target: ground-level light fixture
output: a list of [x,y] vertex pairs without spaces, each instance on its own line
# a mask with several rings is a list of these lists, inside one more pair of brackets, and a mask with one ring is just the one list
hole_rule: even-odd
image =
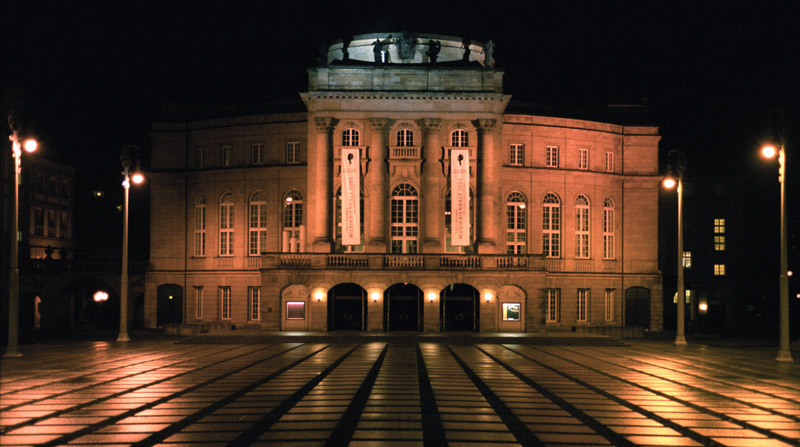
[[379,300],[380,296],[381,295],[377,292],[372,292],[371,297],[371,298],[373,302],[377,302]]
[[317,302],[319,302],[323,299],[324,295],[324,293],[323,292],[318,290],[314,294],[314,298],[315,298]]
[[108,300],[109,296],[107,292],[100,290],[96,292],[95,292],[93,296],[93,300],[96,302],[103,302]]
[[434,292],[429,292],[428,294],[428,298],[431,303],[434,302],[437,296],[438,295]]

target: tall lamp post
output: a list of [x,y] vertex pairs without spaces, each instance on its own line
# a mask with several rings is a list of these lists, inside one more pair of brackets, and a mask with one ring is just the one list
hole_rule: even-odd
[[793,362],[790,349],[789,316],[788,280],[787,240],[786,217],[786,198],[785,194],[786,164],[785,148],[782,141],[778,149],[771,145],[767,145],[762,148],[762,155],[766,158],[771,159],[777,155],[779,166],[779,176],[781,203],[780,208],[780,267],[779,286],[780,326],[779,347],[776,360],[780,362]]
[[[120,158],[123,169],[124,206],[123,227],[122,262],[121,273],[120,306],[120,316],[119,333],[117,342],[129,342],[128,325],[128,236],[129,194],[130,184],[132,180],[136,185],[142,183],[145,177],[140,173],[138,157],[139,153],[139,147],[135,145],[126,145],[121,152]],[[136,150],[137,164],[134,173],[130,175],[131,157],[130,150]]]
[[[674,343],[678,345],[686,345],[685,332],[685,299],[684,276],[683,249],[683,241],[682,196],[683,189],[682,182],[683,174],[687,164],[686,156],[681,150],[673,149],[668,154],[668,173],[663,182],[664,188],[671,189],[677,186],[677,256],[677,318],[676,337]],[[677,174],[677,179],[673,174],[671,160],[675,157],[674,167]]]
[[19,257],[18,253],[19,235],[19,185],[20,181],[22,148],[27,152],[34,152],[37,147],[36,139],[27,139],[21,143],[19,125],[15,109],[11,108],[8,117],[8,122],[11,133],[9,139],[12,143],[12,155],[14,159],[14,171],[13,192],[14,196],[10,237],[11,243],[10,252],[9,275],[8,325],[8,344],[4,357],[22,357],[19,348]]

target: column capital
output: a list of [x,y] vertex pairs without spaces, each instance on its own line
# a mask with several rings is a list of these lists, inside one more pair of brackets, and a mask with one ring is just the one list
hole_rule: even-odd
[[496,129],[496,125],[497,121],[494,119],[479,119],[477,125],[478,123],[478,128],[481,133],[486,134],[490,134]]
[[370,125],[373,130],[380,131],[388,127],[389,121],[388,119],[384,118],[370,118],[369,121]]
[[438,118],[427,118],[420,120],[420,123],[425,130],[429,132],[434,132],[439,130],[441,126],[442,120]]
[[334,126],[333,118],[329,117],[315,117],[314,120],[315,125],[318,131],[322,132],[326,132],[332,130]]

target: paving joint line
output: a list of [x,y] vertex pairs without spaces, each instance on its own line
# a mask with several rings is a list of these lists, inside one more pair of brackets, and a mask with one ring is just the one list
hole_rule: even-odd
[[419,393],[420,397],[420,407],[422,415],[423,433],[423,443],[424,447],[446,447],[448,444],[435,396],[430,380],[420,346],[417,343],[415,347],[417,364]]

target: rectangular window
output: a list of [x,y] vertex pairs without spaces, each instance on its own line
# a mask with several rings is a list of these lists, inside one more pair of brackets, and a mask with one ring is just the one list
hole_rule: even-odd
[[231,146],[227,145],[226,146],[222,146],[221,151],[221,164],[223,167],[227,167],[231,166],[232,148]]
[[287,320],[305,320],[305,302],[286,302],[286,316]]
[[604,312],[604,318],[607,323],[613,321],[613,317],[614,297],[615,293],[614,289],[605,289]]
[[248,302],[249,310],[248,314],[251,321],[256,321],[260,320],[260,310],[261,298],[260,294],[261,288],[259,287],[248,287],[248,293],[249,297]]
[[550,323],[559,322],[560,293],[560,289],[546,289],[547,297],[546,322]]
[[588,318],[587,315],[587,311],[589,295],[589,289],[578,289],[577,298],[577,309],[576,320],[579,322],[586,322]]
[[608,172],[614,172],[614,153],[612,152],[606,152],[605,155],[605,171]]
[[260,165],[265,163],[265,148],[263,143],[252,144],[252,165]]
[[194,255],[200,257],[205,255],[206,225],[206,207],[204,203],[196,205],[195,210],[195,242]]
[[585,148],[579,148],[578,169],[583,170],[587,170],[589,167],[589,150]]
[[604,206],[603,233],[603,259],[615,259],[615,250],[614,213],[615,209],[610,206]]
[[520,313],[521,309],[521,303],[502,303],[502,317],[503,321],[520,321],[521,317]]
[[203,286],[194,286],[195,298],[195,311],[196,319],[203,319]]
[[261,252],[266,250],[267,226],[266,228],[267,208],[266,203],[262,202],[250,202],[250,213],[249,217],[250,223],[248,247],[248,254],[251,256],[259,256]]
[[584,205],[578,205],[576,208],[576,223],[575,236],[576,238],[575,253],[576,258],[589,258],[590,253],[589,242],[589,207]]
[[559,146],[546,146],[546,160],[545,167],[559,167]]
[[198,169],[203,169],[204,167],[204,152],[205,152],[203,147],[197,147],[195,151],[195,168]]
[[522,166],[524,163],[524,145],[520,144],[510,144],[510,165]]
[[233,243],[233,203],[223,203],[220,207],[220,256],[231,256],[234,254]]
[[48,237],[56,237],[56,231],[57,227],[56,220],[56,214],[54,210],[47,210],[47,229],[46,229]]
[[34,236],[44,236],[45,221],[44,210],[41,208],[34,208]]
[[684,251],[683,254],[682,260],[682,264],[684,269],[691,269],[692,267],[692,252],[690,251]]
[[220,294],[220,319],[225,320],[231,320],[231,286],[223,286],[219,288]]
[[68,213],[64,212],[61,212],[60,220],[59,225],[60,223],[60,238],[65,239],[69,239],[70,235],[69,230],[70,225],[69,224]]
[[717,276],[725,276],[726,272],[725,271],[725,264],[715,264],[714,267],[714,275]]
[[725,251],[726,240],[725,231],[725,218],[718,218],[714,220],[714,251]]
[[286,142],[286,156],[287,164],[295,164],[300,163],[300,142]]

